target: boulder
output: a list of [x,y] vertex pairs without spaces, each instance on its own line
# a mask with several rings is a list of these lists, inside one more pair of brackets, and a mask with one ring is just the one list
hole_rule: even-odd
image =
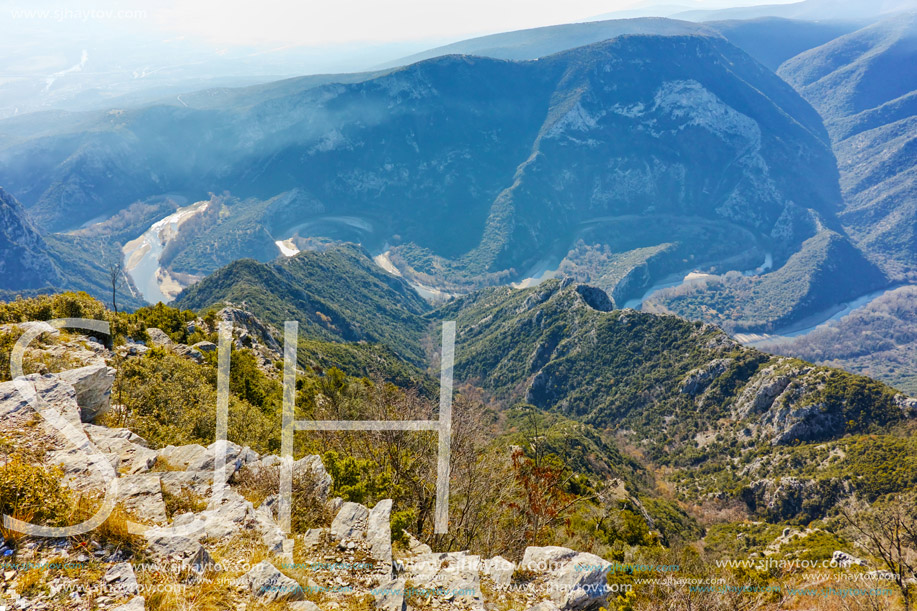
[[302,587],[295,581],[282,573],[268,561],[264,560],[257,565],[239,579],[240,584],[248,589],[263,602],[280,602],[301,600],[304,595]]
[[199,364],[204,363],[204,356],[202,352],[184,344],[176,344],[171,347],[172,351],[178,355],[192,360]]
[[905,417],[910,418],[917,418],[917,398],[911,398],[899,393],[894,399],[896,404],[902,411]]
[[321,543],[323,536],[327,531],[327,529],[319,528],[312,528],[314,529],[309,529],[301,535],[301,544],[307,549],[312,549],[318,547]]
[[170,337],[165,332],[158,328],[152,327],[145,330],[152,344],[156,346],[170,346],[174,343]]
[[531,547],[526,548],[520,568],[541,574],[550,600],[559,607],[561,611],[576,611],[601,605],[605,602],[606,592],[606,574],[609,564],[601,558],[593,554],[577,552],[567,548],[555,546]]
[[289,611],[321,611],[321,609],[314,603],[310,601],[297,601],[295,602],[291,602],[286,605],[286,609]]
[[396,579],[370,590],[375,600],[375,608],[380,611],[406,611],[406,602],[404,596],[404,591],[406,583],[404,579]]
[[248,447],[243,447],[230,441],[220,440],[208,446],[205,453],[199,455],[187,465],[187,471],[214,471],[217,453],[225,450],[225,464],[227,481],[244,465],[258,461],[260,456]]
[[64,371],[57,375],[64,381],[72,385],[76,392],[76,400],[80,410],[80,414],[82,422],[90,422],[98,416],[107,412],[110,408],[111,394],[116,372],[114,368],[102,365],[92,365],[85,367]]
[[526,611],[561,611],[559,607],[554,603],[550,601],[543,601],[530,608]]
[[211,342],[207,341],[201,341],[191,346],[192,349],[202,353],[208,353],[217,351],[217,345]]
[[124,476],[118,479],[118,500],[132,516],[143,523],[164,524],[168,522],[159,474],[138,474]]
[[[76,398],[76,391],[72,385],[55,374],[32,374],[21,377],[18,381],[0,383],[0,417],[4,418],[30,408],[38,412],[44,412],[53,419],[58,416],[68,423],[79,429],[81,427],[80,410]],[[23,380],[26,384],[25,393],[20,392],[19,385]],[[46,427],[53,432],[54,428],[49,426],[46,421]],[[34,406],[29,402],[29,398],[33,398]]]
[[84,423],[83,428],[89,438],[101,452],[119,455],[119,469],[129,474],[148,473],[154,465],[158,455],[156,451],[149,449],[144,439],[125,428],[111,428]]
[[116,454],[105,453],[99,454],[88,454],[88,438],[85,447],[51,451],[45,457],[45,462],[61,467],[63,474],[63,479],[67,485],[76,490],[83,491],[92,489],[98,491],[108,487],[112,479],[116,478],[120,465],[120,457]]
[[136,596],[126,603],[113,608],[111,611],[145,611],[145,599],[141,596]]
[[147,551],[152,559],[161,562],[176,562],[189,567],[202,567],[212,563],[210,555],[196,538],[185,536],[174,536],[170,528],[153,528],[147,529],[144,534],[147,544]]
[[121,562],[111,566],[102,579],[112,591],[120,595],[135,594],[139,593],[139,586],[134,571],[130,562]]
[[390,526],[392,505],[392,500],[388,499],[378,502],[368,514],[366,530],[366,542],[369,549],[369,556],[376,561],[389,571],[392,563],[391,528]]
[[481,560],[479,556],[470,555],[465,552],[452,552],[417,556],[406,566],[404,577],[417,587],[442,592],[434,595],[434,599],[449,601],[451,605],[479,611],[484,610],[480,581]]
[[162,484],[162,489],[166,492],[174,496],[180,496],[186,494],[188,490],[201,497],[209,497],[211,491],[210,490],[213,480],[213,473],[205,471],[185,472],[187,471],[167,471],[158,473]]
[[337,541],[352,539],[359,539],[365,536],[369,511],[366,507],[357,503],[349,502],[344,502],[333,521],[330,530],[332,538]]
[[833,552],[832,558],[832,562],[841,568],[848,568],[852,566],[865,566],[867,562],[843,551],[837,550]]
[[411,534],[406,532],[408,540],[407,550],[412,555],[432,554],[432,549],[430,546],[423,543]]
[[482,573],[490,579],[495,585],[507,585],[511,582],[512,576],[515,570],[515,564],[499,556],[494,557],[482,563]]
[[170,445],[163,448],[158,451],[158,456],[164,460],[171,467],[176,469],[187,470],[190,464],[202,459],[208,450],[201,445],[195,444],[180,446],[174,446]]

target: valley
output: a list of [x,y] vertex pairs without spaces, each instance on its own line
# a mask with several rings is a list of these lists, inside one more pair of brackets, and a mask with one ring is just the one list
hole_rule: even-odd
[[[97,60],[95,48],[129,44],[117,22],[63,25],[114,37],[86,45],[78,70],[37,78],[0,81],[10,100],[0,106],[0,516],[0,611],[760,611],[910,611],[917,603],[917,8],[915,0],[800,0],[778,5],[736,6],[737,0],[698,0],[682,7],[639,3],[611,16],[590,17],[582,6],[558,4],[516,7],[461,5],[461,20],[444,4],[408,11],[371,3],[324,30],[356,41],[368,15],[386,12],[366,33],[412,39],[307,47],[300,43],[336,4],[313,9],[314,22],[293,19],[299,6],[280,4],[197,13],[193,2],[150,11],[158,31],[149,49],[173,49],[120,85],[112,82],[147,51],[126,48],[122,62]],[[73,39],[16,49],[15,59],[41,66]],[[213,57],[195,55],[216,22],[227,40]],[[310,73],[324,53],[321,65],[347,65],[348,73]],[[283,32],[298,43],[250,43]],[[465,34],[443,38],[433,17]]]
[[139,237],[125,244],[122,249],[124,257],[124,267],[145,300],[150,303],[169,302],[185,287],[160,266],[162,253],[174,239],[181,229],[181,225],[207,209],[209,202],[201,201],[178,210],[174,213],[158,221]]

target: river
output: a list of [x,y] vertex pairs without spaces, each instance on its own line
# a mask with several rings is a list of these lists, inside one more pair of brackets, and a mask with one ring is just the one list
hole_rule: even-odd
[[145,300],[150,303],[169,303],[183,287],[174,280],[159,264],[164,249],[177,234],[177,230],[183,222],[206,209],[209,201],[200,201],[194,204],[180,209],[155,223],[139,237],[129,242],[122,248],[125,269]]

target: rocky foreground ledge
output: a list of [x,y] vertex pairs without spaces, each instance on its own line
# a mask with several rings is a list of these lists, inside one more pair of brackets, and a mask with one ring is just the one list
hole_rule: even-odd
[[[412,537],[406,549],[393,550],[390,523],[393,502],[385,499],[371,508],[329,496],[333,483],[318,456],[305,456],[294,463],[294,481],[308,479],[331,521],[327,526],[288,536],[278,523],[278,496],[272,493],[256,506],[239,492],[242,481],[276,478],[282,460],[230,442],[154,448],[128,429],[99,426],[89,422],[108,409],[115,371],[101,362],[56,374],[36,374],[0,385],[0,419],[3,435],[38,464],[59,467],[60,478],[75,494],[100,495],[110,483],[107,475],[116,478],[115,499],[121,528],[135,534],[119,539],[102,530],[67,538],[20,536],[7,529],[0,553],[3,568],[0,598],[14,609],[106,609],[140,611],[164,597],[211,597],[221,600],[218,608],[345,609],[405,610],[413,608],[557,610],[571,611],[599,608],[606,598],[606,565],[600,557],[559,547],[529,547],[518,565],[500,557],[486,559],[463,552],[437,553]],[[225,487],[213,483],[215,460],[226,452]],[[179,499],[187,510],[169,516],[166,499]],[[21,390],[23,380],[36,390],[40,401],[29,401]],[[86,452],[99,458],[95,465]]]

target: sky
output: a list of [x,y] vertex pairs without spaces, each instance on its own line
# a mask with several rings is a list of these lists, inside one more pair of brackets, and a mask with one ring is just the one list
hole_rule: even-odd
[[[164,37],[189,37],[217,45],[234,46],[319,46],[360,42],[433,41],[456,40],[475,35],[585,20],[598,15],[648,4],[684,5],[691,8],[711,8],[766,3],[752,0],[543,0],[121,0],[0,0],[0,24],[43,23],[60,32],[84,30],[93,26],[105,29],[156,31]],[[770,4],[793,0],[766,0]]]

